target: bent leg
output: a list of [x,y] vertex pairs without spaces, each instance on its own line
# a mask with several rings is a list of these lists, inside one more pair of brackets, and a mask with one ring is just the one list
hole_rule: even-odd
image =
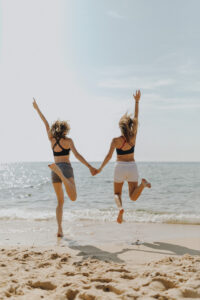
[[65,188],[68,195],[71,201],[75,201],[77,199],[77,195],[75,182],[73,177],[69,178],[68,177],[68,181],[70,182],[70,187],[69,187],[65,185]]
[[138,187],[138,182],[128,182],[129,188],[129,196],[132,201],[136,201],[138,199],[142,192],[145,187],[151,188],[151,184],[145,179],[142,179],[141,183]]
[[63,209],[64,199],[64,195],[62,187],[62,183],[53,183],[53,185],[57,198],[58,203],[57,206],[56,211],[56,215],[58,227],[58,231],[57,236],[59,237],[63,237],[62,223]]
[[123,216],[124,210],[122,206],[122,201],[121,197],[123,184],[125,182],[120,183],[114,182],[114,195],[115,201],[117,205],[117,206],[119,209],[118,218],[117,216],[117,221],[120,225],[123,221]]
[[66,191],[70,199],[70,200],[75,201],[77,197],[76,188],[75,183],[73,177],[69,178],[66,178],[63,174],[60,168],[54,163],[55,164],[48,165],[48,167],[58,175],[62,181],[65,186]]

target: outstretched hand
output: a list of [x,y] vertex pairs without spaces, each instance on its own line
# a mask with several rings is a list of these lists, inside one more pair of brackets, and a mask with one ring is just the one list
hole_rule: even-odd
[[37,111],[38,107],[38,106],[36,101],[33,97],[33,106]]
[[133,96],[136,102],[138,102],[140,100],[141,94],[140,90],[136,90],[135,96],[133,93]]

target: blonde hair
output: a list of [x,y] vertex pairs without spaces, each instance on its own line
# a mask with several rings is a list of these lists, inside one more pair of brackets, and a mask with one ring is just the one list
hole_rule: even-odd
[[137,132],[138,124],[138,120],[135,118],[131,118],[131,115],[128,115],[126,112],[121,118],[119,122],[119,126],[122,134],[125,138],[127,142],[130,142],[131,138],[135,136],[136,136]]
[[57,139],[64,138],[65,138],[65,137],[68,133],[70,129],[70,128],[69,124],[65,121],[62,121],[58,120],[54,122],[51,127],[50,131],[53,137]]

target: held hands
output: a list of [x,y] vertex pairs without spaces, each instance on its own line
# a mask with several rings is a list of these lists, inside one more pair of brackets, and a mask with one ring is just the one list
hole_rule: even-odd
[[133,96],[136,102],[138,102],[140,100],[141,94],[140,90],[136,90],[135,96],[133,93]]
[[92,176],[95,176],[97,173],[97,169],[92,167],[92,165],[89,169]]
[[88,169],[90,169],[90,172],[92,176],[94,176],[101,172],[101,170],[99,169],[93,168],[92,166]]
[[98,169],[96,169],[96,174],[95,175],[99,174],[100,173],[102,169],[100,168]]

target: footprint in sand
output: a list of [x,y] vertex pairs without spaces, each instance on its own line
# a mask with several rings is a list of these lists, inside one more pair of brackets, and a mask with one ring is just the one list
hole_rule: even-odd
[[200,299],[200,293],[199,293],[193,289],[186,288],[182,290],[181,291],[181,292],[184,298],[189,298],[194,299],[192,298]]
[[32,281],[28,282],[28,286],[30,286],[32,288],[37,288],[45,290],[52,290],[56,289],[57,286],[52,283],[49,281],[41,281],[31,282]]
[[65,295],[66,295],[67,299],[69,300],[73,300],[77,297],[75,296],[80,292],[77,290],[68,289]]
[[173,288],[176,288],[177,286],[176,282],[168,280],[168,279],[161,277],[155,277],[157,278],[153,278],[152,281],[156,281],[162,283],[162,284],[166,290]]
[[51,253],[50,259],[53,259],[54,260],[60,257],[57,253],[53,253],[52,255]]

